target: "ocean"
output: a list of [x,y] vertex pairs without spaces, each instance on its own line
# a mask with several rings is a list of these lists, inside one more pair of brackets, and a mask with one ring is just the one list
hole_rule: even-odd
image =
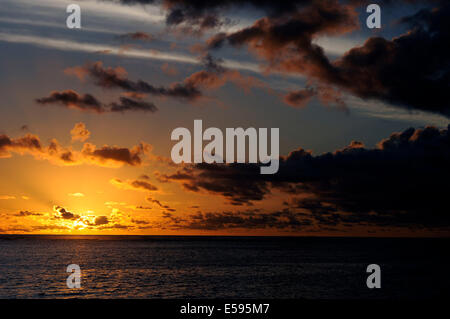
[[[366,298],[387,299],[450,297],[450,261],[448,254],[450,239],[374,238],[264,237],[200,237],[168,236],[62,236],[0,235],[0,298],[217,298],[352,299]],[[365,271],[369,264],[378,264],[381,268],[381,288],[369,289],[365,283],[369,274]],[[69,264],[78,264],[81,270],[81,289],[69,289],[65,282],[70,274],[65,271]]]

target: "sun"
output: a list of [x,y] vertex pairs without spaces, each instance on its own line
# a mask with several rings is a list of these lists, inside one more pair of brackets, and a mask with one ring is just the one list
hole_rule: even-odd
[[69,228],[78,230],[82,230],[86,228],[87,227],[85,223],[83,222],[85,221],[76,220],[78,221],[74,221],[70,227],[69,225]]

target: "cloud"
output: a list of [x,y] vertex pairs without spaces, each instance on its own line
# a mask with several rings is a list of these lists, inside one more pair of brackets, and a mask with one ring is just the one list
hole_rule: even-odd
[[41,231],[53,230],[52,231],[56,230],[59,231],[69,230],[70,228],[65,226],[55,225],[39,225],[35,226],[32,226],[30,230],[26,231],[28,232]]
[[[175,62],[198,65],[199,63],[198,59],[192,55],[188,55],[171,52],[164,52],[160,51],[156,52],[153,50],[132,48],[125,51],[116,49],[117,47],[104,44],[98,44],[73,41],[65,39],[57,39],[32,35],[24,35],[5,33],[0,33],[0,41],[12,43],[23,43],[63,51],[84,52],[94,54],[103,54],[108,53],[112,55],[142,60],[154,60],[168,62]],[[224,64],[231,68],[260,73],[260,70],[257,64],[235,60],[224,60]]]
[[123,165],[138,166],[143,165],[143,158],[151,152],[151,145],[142,142],[131,148],[104,145],[106,146],[98,148],[93,144],[89,143],[85,143],[81,151],[74,150],[70,147],[62,147],[57,140],[52,139],[47,147],[41,143],[39,136],[29,134],[18,138],[11,138],[6,135],[0,135],[0,158],[7,158],[12,156],[12,153],[22,154],[29,154],[37,159],[44,160],[48,160],[57,165],[75,165],[88,164],[109,167],[119,167]]
[[41,216],[44,214],[34,212],[26,211],[20,211],[19,213],[15,214],[15,216],[20,217],[37,216]]
[[[265,17],[258,20],[252,25],[235,32],[227,33],[218,33],[207,41],[209,49],[217,49],[227,43],[235,47],[245,46],[267,61],[266,69],[306,75],[311,83],[326,87],[336,87],[364,99],[376,99],[402,108],[423,110],[450,116],[447,102],[450,96],[448,86],[450,74],[449,61],[449,51],[444,44],[450,40],[448,15],[450,11],[450,4],[436,1],[437,7],[429,9],[422,9],[417,14],[404,18],[400,21],[412,27],[408,32],[391,40],[378,37],[370,37],[362,46],[353,48],[335,61],[330,61],[322,48],[315,41],[318,37],[339,35],[355,30],[358,26],[358,16],[356,8],[353,4],[344,4],[337,1],[312,1],[305,6],[297,7],[290,13]],[[291,105],[301,106],[307,101],[308,93],[303,90],[288,95],[284,100]]]
[[151,146],[145,143],[141,143],[137,145],[130,149],[121,147],[111,146],[104,146],[100,148],[96,148],[96,146],[89,143],[85,143],[83,148],[81,152],[85,158],[92,162],[106,165],[111,164],[113,165],[118,164],[127,164],[131,166],[140,166],[142,163],[142,156],[147,153],[151,151]]
[[124,40],[136,40],[149,42],[154,40],[156,38],[151,34],[137,31],[137,32],[128,33],[118,36],[119,39]]
[[106,111],[105,110],[101,102],[100,102],[93,96],[89,94],[80,95],[76,92],[72,90],[61,91],[63,92],[52,91],[48,97],[39,98],[35,100],[38,104],[44,105],[51,104],[58,104],[72,109],[76,109],[82,111],[86,111],[98,113],[102,113]]
[[69,193],[68,196],[77,197],[84,197],[86,196],[82,193],[78,193],[80,192],[76,193]]
[[97,229],[101,230],[116,229],[131,229],[135,227],[133,226],[120,224],[116,223],[108,226],[102,226]]
[[78,123],[76,123],[74,127],[70,132],[72,137],[72,142],[77,141],[84,142],[89,138],[91,134],[89,130],[88,131],[84,123],[80,122]]
[[334,83],[359,97],[377,99],[406,108],[423,110],[450,116],[448,101],[450,97],[449,87],[450,69],[450,50],[443,44],[449,42],[450,38],[449,28],[450,24],[448,17],[450,13],[450,5],[446,3],[437,8],[429,9],[424,9],[412,16],[404,18],[403,22],[408,24],[413,28],[405,34],[390,40],[379,37],[371,37],[360,47],[353,48],[333,64],[336,78],[325,78],[329,82]]
[[143,225],[148,225],[149,223],[148,221],[142,220],[131,219],[131,222],[136,224]]
[[108,217],[106,216],[97,216],[95,219],[94,224],[97,226],[104,225],[109,223]]
[[267,84],[252,76],[244,76],[239,71],[227,69],[223,65],[223,60],[215,58],[209,54],[202,54],[201,59],[202,63],[204,66],[205,70],[199,71],[192,74],[183,81],[190,86],[207,89],[216,89],[223,86],[228,82],[234,83],[238,87],[248,92],[252,87],[267,88]]
[[423,129],[409,129],[392,135],[380,142],[375,149],[366,149],[361,142],[354,141],[348,146],[334,152],[315,156],[301,148],[293,151],[287,156],[280,158],[280,167],[278,173],[273,175],[260,175],[258,164],[197,164],[182,169],[172,174],[161,174],[156,177],[161,181],[171,181],[179,183],[186,189],[196,192],[205,192],[221,196],[235,205],[250,205],[267,197],[274,190],[298,197],[295,208],[304,210],[314,214],[316,218],[329,219],[343,223],[363,223],[396,226],[450,227],[450,215],[441,207],[446,207],[446,182],[450,176],[450,172],[447,168],[450,157],[450,137],[449,128],[440,130],[434,127],[427,127]]
[[[432,1],[430,6],[426,2],[405,0],[401,2],[417,7],[417,2],[425,7],[414,14],[401,18],[399,22],[410,29],[402,35],[391,39],[386,39],[376,36],[369,38],[363,45],[351,48],[347,43],[345,53],[338,59],[332,60],[326,56],[326,44],[333,37],[342,35],[358,29],[360,12],[370,1],[359,0],[349,1],[328,0],[322,1],[309,0],[265,1],[246,0],[242,1],[232,0],[206,1],[162,0],[152,2],[152,5],[159,5],[167,12],[166,23],[170,28],[175,28],[182,32],[203,31],[227,24],[231,19],[224,18],[224,14],[236,12],[232,9],[243,8],[257,12],[261,17],[252,24],[235,31],[217,33],[206,42],[208,50],[220,49],[225,43],[235,47],[246,47],[265,60],[266,64],[262,66],[263,71],[306,76],[311,86],[325,87],[326,91],[341,90],[345,93],[367,100],[377,100],[402,109],[420,110],[450,117],[448,102],[450,95],[448,88],[450,70],[448,66],[450,53],[445,44],[449,42],[449,19],[450,5],[445,1]],[[308,100],[303,93],[309,93],[301,89],[286,95],[283,100],[291,106],[302,107]],[[342,108],[344,106],[341,98],[335,96],[325,100]],[[149,4],[149,1],[125,1],[118,1],[125,5],[138,4]],[[387,6],[394,2],[386,0],[377,2]],[[343,50],[338,50],[339,56]],[[315,95],[322,90],[318,89]]]
[[154,185],[146,181],[140,180],[129,180],[123,181],[117,178],[110,179],[110,183],[116,187],[121,189],[134,190],[147,192],[149,191],[153,192],[159,189]]
[[122,112],[122,113],[126,111],[141,111],[155,113],[158,109],[153,103],[149,102],[142,101],[137,99],[133,99],[125,97],[119,97],[120,103],[114,102],[110,104],[110,108],[111,112]]
[[142,80],[134,81],[128,79],[126,70],[121,67],[113,68],[109,67],[104,69],[102,61],[98,61],[93,63],[88,63],[83,66],[79,66],[66,69],[65,73],[75,75],[81,78],[88,75],[94,80],[96,85],[105,88],[119,88],[128,92],[136,92],[150,94],[155,96],[181,98],[181,99],[194,100],[201,96],[201,92],[196,87],[191,85],[188,83],[173,83],[170,87],[154,86]]
[[[142,80],[134,81],[129,79],[127,72],[124,68],[120,67],[113,68],[109,67],[105,68],[102,62],[100,61],[66,69],[64,73],[78,77],[79,79],[84,80],[86,76],[90,76],[99,87],[110,89],[120,89],[124,90],[127,96],[142,97],[142,94],[148,94],[159,97],[170,97],[190,101],[196,101],[203,97],[204,95],[201,89],[215,89],[224,85],[228,82],[234,83],[239,87],[247,91],[253,87],[257,87],[262,88],[266,87],[265,83],[252,76],[244,76],[238,71],[225,68],[221,59],[216,59],[208,54],[202,54],[199,58],[205,69],[192,74],[180,82],[176,82],[167,87],[161,86],[155,86]],[[152,103],[146,104],[121,97],[121,105],[114,103],[109,105],[110,111],[137,110],[145,110],[153,112],[158,109]]]
[[152,197],[147,197],[146,200],[151,203],[153,203],[157,205],[161,208],[172,212],[176,211],[176,210],[167,205],[162,204],[159,200],[151,198]]
[[314,2],[314,0],[292,0],[273,2],[275,1],[257,0],[245,0],[247,1],[233,0],[203,1],[171,0],[152,1],[144,0],[120,0],[119,2],[126,5],[137,4],[145,5],[152,4],[158,4],[167,11],[166,18],[166,23],[171,29],[175,27],[186,33],[202,34],[206,30],[235,24],[236,22],[229,18],[223,17],[223,13],[231,9],[236,8],[255,9],[262,10],[272,16],[285,14],[289,12],[295,11],[300,7]]
[[302,108],[306,106],[315,94],[314,90],[309,88],[305,88],[307,89],[303,89],[290,92],[284,97],[284,101],[285,103],[297,108]]
[[51,92],[50,96],[36,99],[35,102],[42,105],[55,104],[72,109],[87,112],[93,112],[98,114],[102,114],[108,112],[118,112],[123,113],[127,111],[131,111],[156,112],[158,109],[153,103],[144,101],[136,94],[134,98],[124,97],[120,97],[118,102],[114,102],[107,104],[101,102],[90,94],[81,95],[73,90],[65,90],[67,91],[59,92],[55,91]]
[[160,174],[155,177],[161,182],[176,181],[182,185],[184,189],[195,192],[205,191],[212,194],[222,195],[234,205],[249,205],[254,201],[262,200],[269,191],[269,187],[261,176],[261,182],[257,181],[260,175],[258,165],[242,165],[238,164],[222,165],[212,165],[203,163],[190,167],[186,167],[171,174]]
[[2,134],[4,135],[0,135],[0,158],[10,157],[9,151],[14,150],[20,153],[28,151],[39,151],[43,148],[39,139],[36,135],[27,134],[23,137],[16,139],[12,139],[6,135]]
[[309,87],[302,89],[289,92],[284,96],[283,101],[287,104],[295,108],[304,108],[309,102],[313,97],[317,97],[324,105],[335,105],[343,110],[347,110],[346,105],[342,97],[342,93],[330,86],[323,86],[319,85],[313,88]]
[[58,219],[75,220],[79,219],[80,217],[80,215],[74,214],[68,211],[64,208],[60,206],[55,206],[53,207],[54,213],[55,211],[54,217]]
[[94,228],[100,230],[104,229],[117,228],[121,228],[115,226],[116,222],[120,220],[119,214],[113,212],[109,217],[104,215],[98,216],[83,216],[70,212],[64,208],[60,206],[54,206],[53,211],[54,209],[55,215],[54,213],[54,218],[59,219],[70,221],[75,221],[78,223],[77,227],[81,227],[80,222],[89,228]]
[[211,230],[212,231],[217,230],[240,229],[276,229],[286,231],[297,231],[302,230],[314,224],[312,219],[308,218],[306,214],[289,211],[287,208],[282,210],[268,213],[262,213],[249,211],[237,212],[211,212],[203,213],[199,212],[181,219],[171,214],[164,215],[164,218],[170,221],[169,227],[175,229]]

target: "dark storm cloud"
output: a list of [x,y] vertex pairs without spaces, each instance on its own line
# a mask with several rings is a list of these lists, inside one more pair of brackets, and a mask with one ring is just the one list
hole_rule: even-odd
[[114,1],[119,2],[126,5],[130,5],[143,4],[141,5],[150,4],[158,3],[161,1],[159,0],[121,0],[115,1],[117,0],[111,0]]
[[12,138],[6,135],[2,134],[0,137],[0,158],[5,157],[10,157],[13,151],[18,153],[25,152],[29,152],[34,154],[43,152],[43,147],[40,141],[39,137],[31,134],[28,134],[22,137],[18,138]]
[[450,134],[448,128],[442,130],[432,127],[421,129],[410,129],[392,135],[379,143],[376,149],[366,149],[360,142],[353,142],[347,147],[334,152],[316,156],[300,148],[281,158],[279,172],[273,175],[260,175],[258,166],[251,164],[233,164],[229,165],[207,164],[200,164],[185,168],[174,174],[157,176],[161,181],[175,181],[192,191],[203,191],[222,196],[235,205],[244,205],[261,200],[274,189],[299,197],[294,207],[298,209],[302,208],[329,222],[368,223],[405,226],[409,225],[436,226],[450,226],[450,216],[445,208],[447,204],[448,181],[450,177],[448,165],[450,161]]
[[157,187],[146,180],[138,179],[133,179],[124,181],[120,179],[116,178],[110,179],[110,183],[119,188],[126,189],[131,189],[141,191],[155,191],[159,189]]
[[183,31],[196,32],[201,32],[209,29],[231,24],[233,23],[232,19],[224,17],[224,13],[229,9],[246,7],[245,8],[253,7],[251,8],[261,10],[271,16],[280,15],[296,10],[300,7],[314,2],[314,0],[289,0],[283,1],[261,0],[219,0],[215,1],[199,0],[190,1],[188,0],[161,0],[157,1],[139,0],[120,0],[120,3],[128,5],[137,4],[159,4],[167,11],[166,22],[167,26],[181,26]]
[[[209,49],[217,49],[225,43],[238,47],[245,45],[268,61],[270,67],[286,72],[304,74],[312,81],[317,81],[322,85],[335,86],[364,99],[372,98],[387,102],[400,107],[429,111],[449,116],[450,80],[450,50],[447,44],[450,40],[450,4],[442,2],[438,8],[424,9],[412,16],[403,18],[401,22],[409,24],[412,30],[390,41],[380,37],[371,37],[360,47],[353,48],[336,61],[329,61],[321,47],[312,42],[316,37],[322,35],[338,35],[354,30],[357,26],[358,15],[353,7],[340,4],[336,1],[325,1],[313,3],[287,16],[266,17],[258,20],[251,26],[230,34],[220,33],[208,40]],[[298,102],[300,95],[291,95],[286,98],[287,103]]]
[[150,224],[150,222],[143,220],[141,220],[131,219],[131,222],[135,224],[142,225],[146,225]]

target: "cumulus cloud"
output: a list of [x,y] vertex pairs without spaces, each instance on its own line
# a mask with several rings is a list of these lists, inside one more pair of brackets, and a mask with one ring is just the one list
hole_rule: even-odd
[[138,166],[143,165],[143,158],[151,152],[151,145],[142,142],[131,148],[105,145],[99,148],[93,144],[89,143],[85,143],[81,151],[72,150],[72,147],[62,147],[57,140],[52,139],[47,147],[42,144],[39,137],[31,134],[26,135],[18,138],[12,138],[6,135],[0,135],[0,158],[6,158],[11,157],[13,153],[22,154],[29,154],[37,159],[44,160],[48,160],[58,165],[76,165],[87,164],[111,167],[118,167],[123,165]]
[[196,192],[205,192],[222,196],[235,205],[248,205],[266,198],[274,189],[299,198],[294,206],[320,215],[322,219],[329,218],[340,222],[371,223],[382,225],[400,226],[417,225],[427,227],[450,226],[450,215],[441,207],[446,207],[446,182],[450,176],[447,166],[450,159],[450,136],[449,129],[438,129],[434,127],[428,127],[424,129],[409,129],[399,133],[395,133],[380,142],[375,149],[367,149],[359,142],[354,141],[348,146],[334,152],[315,156],[301,148],[280,159],[280,167],[278,173],[273,175],[261,175],[257,164],[231,164],[227,165],[209,164],[197,164],[182,169],[172,174],[160,174],[156,177],[163,182],[177,182],[187,189]]
[[113,112],[120,112],[122,113],[128,111],[141,111],[155,113],[158,109],[154,104],[150,102],[146,102],[139,99],[135,99],[124,97],[120,97],[118,102],[114,102],[110,104],[110,111]]
[[161,70],[166,74],[172,76],[174,76],[178,74],[178,70],[174,67],[169,65],[168,63],[165,63],[161,66]]
[[77,141],[84,142],[89,138],[91,134],[89,130],[86,127],[84,123],[80,122],[78,123],[76,123],[74,127],[70,132],[72,137],[72,142]]

